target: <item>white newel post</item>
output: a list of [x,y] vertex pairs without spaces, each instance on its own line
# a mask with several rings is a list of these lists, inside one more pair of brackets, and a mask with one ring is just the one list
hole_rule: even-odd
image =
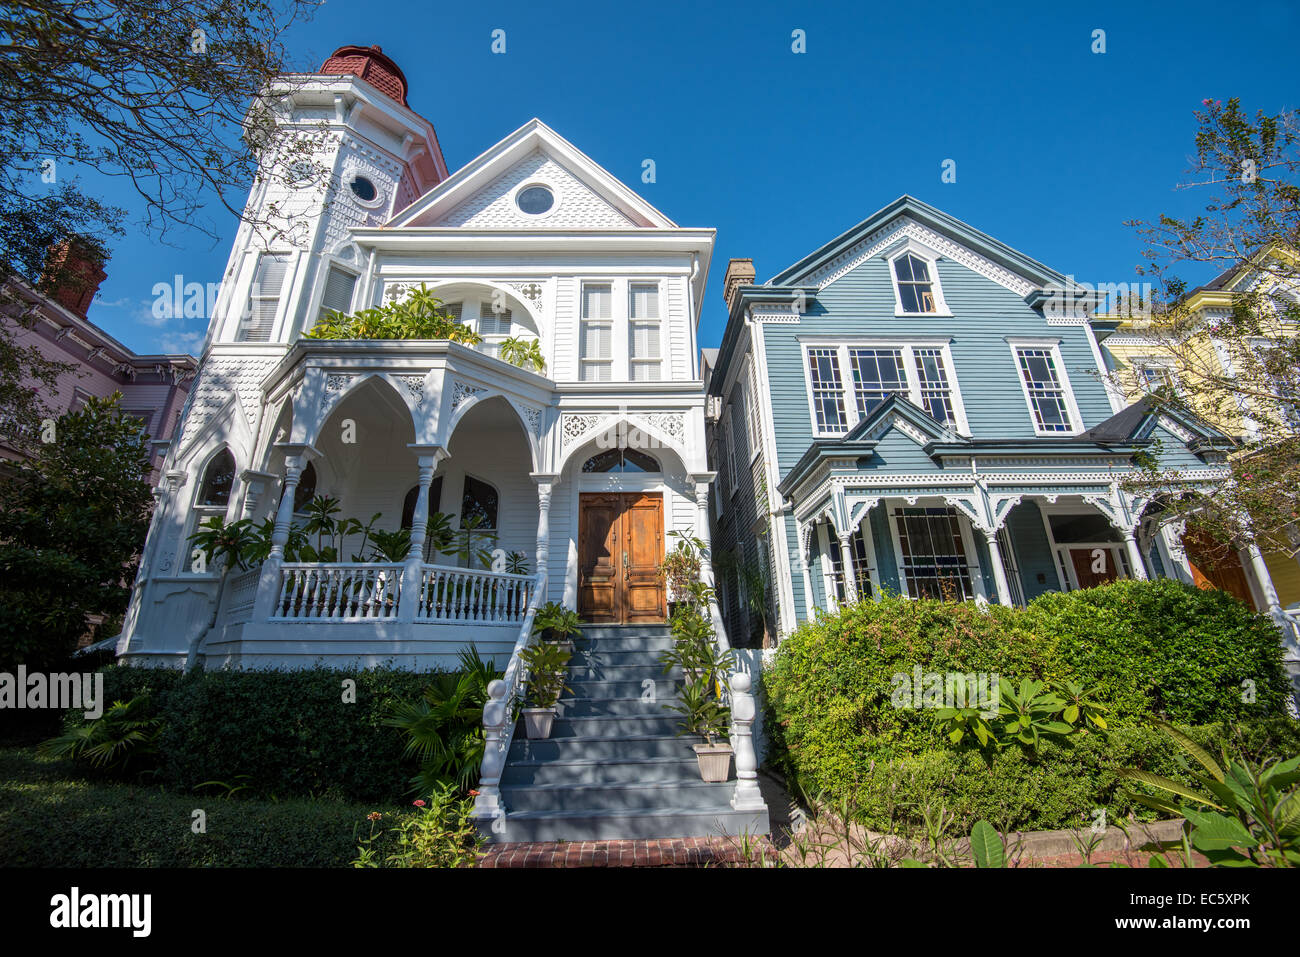
[[[703,544],[700,559],[700,574],[701,582],[713,590],[715,581],[711,558],[711,534],[708,517],[708,499],[709,489],[716,473],[701,473],[692,476],[697,507],[696,536]],[[730,645],[717,601],[716,596],[711,602],[711,610],[713,622],[721,646],[729,649]]]
[[500,781],[504,769],[506,754],[500,747],[508,719],[507,684],[499,679],[491,682],[488,687],[489,699],[484,708],[483,715],[485,746],[478,790],[474,805],[473,816],[476,820],[493,820],[505,814],[500,799]]
[[272,534],[272,547],[268,557],[262,564],[254,613],[254,620],[264,620],[270,617],[279,598],[280,582],[280,570],[284,560],[284,549],[287,544],[292,523],[295,494],[303,472],[305,455],[302,446],[295,446],[299,451],[286,455],[284,484]]
[[429,514],[429,491],[438,459],[434,453],[417,455],[418,471],[418,489],[412,518],[411,543],[403,567],[398,604],[398,622],[410,623],[415,621],[421,594],[424,550]]
[[1143,556],[1136,540],[1135,529],[1126,527],[1121,530],[1134,579],[1147,580],[1148,576]]
[[752,683],[750,675],[737,671],[730,678],[731,700],[731,720],[730,737],[736,765],[737,781],[730,806],[739,811],[762,811],[765,807],[757,781],[757,758],[752,739],[752,732],[756,709],[754,697],[751,691]]
[[997,540],[997,530],[985,530],[984,534],[990,557],[997,595],[999,603],[1006,606],[1013,605],[1000,546]]
[[817,610],[813,599],[813,584],[811,572],[811,530],[806,529],[799,532],[799,543],[800,567],[804,591],[805,621],[811,621],[815,619]]
[[856,602],[858,595],[856,576],[856,570],[853,563],[853,552],[851,544],[851,533],[840,533],[836,531],[840,549],[846,600],[846,604]]

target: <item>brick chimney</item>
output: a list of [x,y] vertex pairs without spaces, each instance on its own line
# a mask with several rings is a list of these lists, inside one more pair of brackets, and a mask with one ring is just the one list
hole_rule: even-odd
[[103,265],[107,257],[97,245],[81,237],[72,236],[50,246],[40,284],[43,290],[62,305],[83,318],[87,317],[88,310],[106,275]]
[[737,259],[733,258],[729,262],[726,272],[723,287],[724,297],[729,310],[732,305],[736,291],[741,286],[754,284],[756,273],[752,259]]

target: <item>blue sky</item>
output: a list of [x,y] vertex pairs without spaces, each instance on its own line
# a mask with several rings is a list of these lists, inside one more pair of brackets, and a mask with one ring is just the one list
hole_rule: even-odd
[[[1195,211],[1206,202],[1200,190],[1175,191],[1193,149],[1194,116],[1203,98],[1241,97],[1247,111],[1295,109],[1294,38],[1300,18],[1296,4],[1268,0],[1230,9],[1211,3],[1134,4],[825,3],[477,3],[463,8],[392,0],[329,0],[288,38],[301,68],[314,69],[340,44],[379,44],[403,69],[410,83],[409,105],[434,123],[452,171],[536,115],[683,226],[715,227],[719,232],[701,326],[701,345],[717,345],[725,320],[720,281],[729,257],[752,256],[761,282],[906,191],[1057,269],[1091,283],[1134,281],[1142,243],[1124,221]],[[220,240],[178,231],[165,246],[131,228],[116,244],[92,319],[137,352],[198,350],[206,321],[150,318],[151,286],[176,274],[203,283],[220,279],[234,233],[234,219],[213,215]],[[107,199],[136,211],[135,197],[113,183]],[[491,32],[506,30],[506,54],[490,52]],[[642,160],[655,160],[657,182],[641,183]],[[792,53],[792,30],[805,30],[807,53]],[[1093,30],[1105,30],[1106,53],[1091,52]],[[941,183],[942,163],[955,160],[956,183]]]

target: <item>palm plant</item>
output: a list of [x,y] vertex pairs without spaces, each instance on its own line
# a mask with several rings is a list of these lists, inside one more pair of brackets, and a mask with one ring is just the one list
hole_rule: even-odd
[[448,785],[463,793],[473,786],[483,759],[482,711],[488,699],[487,685],[502,676],[490,661],[484,661],[473,648],[460,652],[460,672],[434,674],[421,698],[414,702],[396,702],[388,707],[384,725],[399,729],[407,739],[403,755],[416,758],[420,763],[419,771],[411,780],[412,792],[425,797]]
[[155,754],[157,741],[162,729],[162,721],[150,714],[150,700],[148,696],[138,696],[126,702],[116,701],[98,718],[70,730],[58,737],[42,742],[38,750],[46,756],[89,762],[92,767],[124,772],[130,767]]
[[371,561],[379,561],[395,564],[404,562],[410,553],[411,543],[411,531],[407,529],[401,529],[394,531],[387,531],[380,529],[376,529],[370,533],[372,553],[370,557]]
[[539,373],[544,372],[546,365],[541,353],[539,340],[531,337],[510,337],[503,340],[500,345],[500,358],[520,368],[530,368]]

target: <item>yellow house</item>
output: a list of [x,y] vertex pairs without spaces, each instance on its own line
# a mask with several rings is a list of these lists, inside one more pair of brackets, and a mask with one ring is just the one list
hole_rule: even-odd
[[[1279,270],[1267,268],[1266,257],[1273,257],[1287,275],[1293,274],[1297,257],[1292,250],[1269,249],[1256,255],[1249,264],[1234,266],[1187,294],[1175,319],[1149,313],[1133,300],[1092,321],[1106,362],[1112,404],[1118,409],[1142,399],[1145,394],[1170,387],[1186,397],[1188,408],[1230,436],[1261,438],[1249,404],[1219,389],[1217,400],[1198,387],[1198,381],[1236,377],[1242,358],[1214,334],[1215,321],[1232,315],[1234,304],[1245,294],[1264,295],[1264,301],[1284,300],[1288,306],[1298,300],[1294,282],[1276,275]],[[1204,556],[1206,548],[1189,538],[1183,542],[1191,577],[1198,585],[1222,587],[1277,618],[1280,605],[1295,626],[1300,617],[1300,558],[1292,557],[1300,540],[1300,528],[1288,529],[1289,542],[1274,542],[1274,548],[1248,549],[1212,565]],[[1273,332],[1293,336],[1298,331],[1278,313],[1282,325]],[[1261,338],[1259,346],[1264,347],[1271,339]]]

